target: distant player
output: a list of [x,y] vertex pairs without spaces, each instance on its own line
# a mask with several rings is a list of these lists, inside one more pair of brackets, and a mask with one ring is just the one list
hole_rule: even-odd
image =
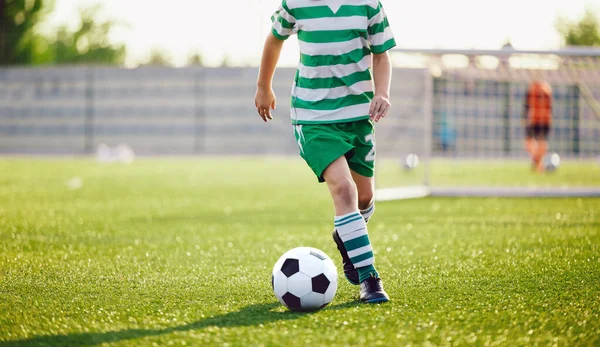
[[552,120],[552,90],[549,84],[542,80],[538,73],[534,80],[530,85],[526,95],[523,114],[524,124],[526,131],[526,148],[529,153],[532,160],[532,169],[540,172],[544,171],[543,160],[548,148],[547,141],[551,126]]
[[[350,283],[360,286],[360,299],[370,304],[389,300],[375,267],[373,251],[369,238],[366,224],[374,212],[374,182],[375,140],[373,123],[385,117],[390,109],[389,94],[391,79],[391,63],[387,51],[396,45],[380,0],[284,0],[274,16],[272,30],[265,43],[257,85],[255,105],[259,114],[265,122],[272,119],[271,109],[275,109],[276,98],[272,89],[272,79],[284,40],[297,33],[300,47],[300,60],[291,95],[292,121],[300,153],[320,181],[327,183],[335,208],[333,237],[342,256],[344,272]],[[373,79],[370,70],[372,65]]]

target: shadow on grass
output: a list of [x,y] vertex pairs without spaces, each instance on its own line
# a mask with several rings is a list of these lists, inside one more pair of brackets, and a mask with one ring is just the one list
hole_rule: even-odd
[[247,306],[238,311],[212,317],[197,321],[192,323],[161,329],[130,329],[117,331],[88,333],[76,333],[65,335],[52,335],[32,337],[32,338],[1,343],[4,346],[41,345],[64,346],[78,346],[102,344],[153,336],[157,336],[177,332],[197,330],[209,327],[216,326],[221,328],[226,327],[255,326],[261,324],[266,324],[277,321],[298,319],[308,313],[290,312],[291,311],[278,312],[272,310],[281,305],[278,303],[270,303],[268,304],[260,304]]
[[360,300],[356,299],[355,301],[352,301],[340,303],[334,305],[330,305],[326,306],[325,310],[342,310],[361,306],[365,306],[367,304],[362,303]]

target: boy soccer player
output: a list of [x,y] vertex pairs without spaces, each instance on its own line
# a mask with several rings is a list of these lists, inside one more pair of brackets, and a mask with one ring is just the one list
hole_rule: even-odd
[[[390,300],[375,268],[373,250],[369,238],[366,224],[374,212],[374,180],[375,140],[373,123],[385,117],[390,107],[389,94],[391,79],[391,64],[387,51],[396,45],[386,16],[379,0],[284,0],[273,17],[273,28],[265,43],[257,85],[255,105],[259,114],[265,122],[272,119],[271,109],[275,109],[276,100],[272,88],[272,80],[283,43],[290,35],[297,34],[300,47],[300,59],[291,95],[291,116],[300,153],[321,182],[327,183],[335,208],[333,238],[342,257],[344,272],[349,282],[360,286],[360,300],[369,303],[384,302]],[[372,64],[373,80],[370,70]]]
[[552,118],[552,90],[549,84],[542,80],[539,72],[534,75],[534,80],[530,85],[525,99],[523,117],[523,121],[526,131],[526,148],[529,153],[532,160],[532,169],[540,172],[544,171],[543,159],[547,151],[547,139],[550,131]]

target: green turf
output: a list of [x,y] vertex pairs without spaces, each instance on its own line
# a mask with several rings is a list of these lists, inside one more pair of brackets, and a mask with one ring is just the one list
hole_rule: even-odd
[[[530,164],[527,160],[506,160],[436,159],[430,165],[431,178],[430,182],[432,186],[442,187],[455,186],[488,186],[505,187],[510,186],[533,187],[587,187],[591,186],[600,187],[600,161],[589,160],[573,161],[563,161],[557,171],[540,174],[532,172]],[[386,186],[418,185],[423,183],[425,163],[421,163],[417,169],[409,171],[404,170],[399,160],[382,159],[378,162],[379,176],[379,184]]]
[[[270,269],[282,252],[300,245],[317,247],[339,260],[331,236],[332,208],[325,185],[318,185],[306,166],[299,159],[146,159],[130,165],[104,165],[84,160],[0,159],[0,345],[42,344],[59,345],[115,344],[120,345],[379,345],[530,345],[600,345],[600,199],[423,199],[379,204],[370,226],[378,267],[393,302],[369,306],[357,302],[358,289],[341,280],[334,303],[317,313],[291,313],[279,305],[270,288]],[[69,190],[66,183],[75,176],[84,182],[80,189]]]

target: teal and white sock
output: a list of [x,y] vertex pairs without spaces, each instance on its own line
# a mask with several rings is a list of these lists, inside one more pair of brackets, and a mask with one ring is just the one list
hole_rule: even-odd
[[360,210],[360,212],[362,216],[366,223],[368,223],[370,218],[374,214],[375,210],[375,204],[374,202],[371,206],[363,210]]
[[368,235],[366,223],[360,212],[356,211],[345,215],[335,217],[334,224],[341,239],[344,243],[345,248],[352,263],[359,273],[359,282],[363,281],[371,276],[378,277],[378,274],[374,267],[374,256],[372,247]]

